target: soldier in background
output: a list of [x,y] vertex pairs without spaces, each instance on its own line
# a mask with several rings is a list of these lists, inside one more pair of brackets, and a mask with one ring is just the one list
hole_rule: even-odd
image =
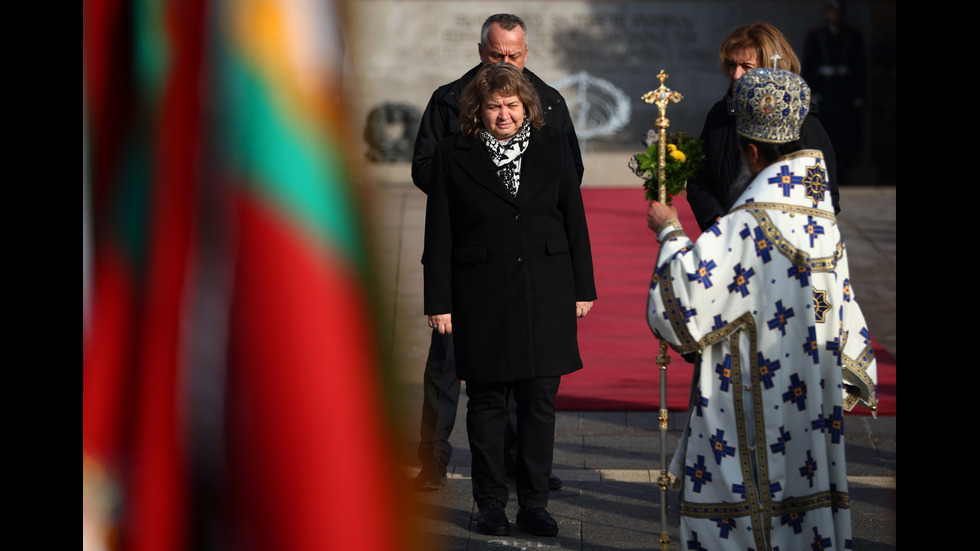
[[811,88],[814,100],[820,109],[820,119],[830,138],[837,157],[839,184],[846,184],[855,159],[863,143],[861,122],[866,93],[865,83],[866,79],[863,44],[860,32],[844,24],[842,1],[830,0],[825,5],[825,23],[809,32],[803,52],[801,75]]

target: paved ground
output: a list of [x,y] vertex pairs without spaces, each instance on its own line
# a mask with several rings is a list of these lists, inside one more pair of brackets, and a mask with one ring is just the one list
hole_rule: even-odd
[[[655,483],[661,466],[657,412],[559,412],[557,420],[554,473],[564,481],[564,489],[552,493],[549,510],[559,523],[559,535],[553,539],[532,536],[512,522],[518,508],[513,494],[506,508],[513,525],[510,537],[483,536],[476,530],[469,474],[469,453],[465,432],[465,397],[461,398],[452,444],[454,448],[448,485],[440,491],[419,493],[420,528],[434,537],[437,549],[454,551],[508,548],[525,549],[572,549],[586,551],[634,549],[658,549],[661,529],[661,491]],[[406,476],[414,477],[419,465],[413,463],[422,393],[421,383],[429,332],[421,312],[422,288],[420,260],[425,196],[409,183],[408,165],[388,165],[367,191],[374,217],[369,221],[378,245],[382,306],[392,320],[385,330],[404,388],[400,405],[407,429],[402,441],[407,459]],[[853,285],[873,335],[895,356],[896,252],[896,187],[848,187],[841,190],[842,211],[839,220],[848,248]],[[846,417],[848,476],[851,486],[854,550],[879,551],[896,549],[896,417]],[[667,521],[671,549],[683,549],[678,538],[677,491],[667,491]],[[674,450],[687,414],[671,413],[667,438],[668,454]],[[612,181],[608,185],[636,185],[636,181]]]

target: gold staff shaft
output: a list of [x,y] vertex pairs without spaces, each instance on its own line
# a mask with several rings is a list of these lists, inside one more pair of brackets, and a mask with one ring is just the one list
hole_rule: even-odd
[[[667,528],[666,493],[670,484],[670,480],[667,469],[667,457],[666,434],[668,426],[668,416],[666,390],[666,367],[670,360],[667,351],[667,343],[661,340],[659,353],[657,357],[660,374],[660,414],[659,418],[661,433],[661,472],[658,480],[658,484],[661,490],[661,524],[662,528],[660,542],[662,551],[668,551],[670,542]],[[658,188],[659,202],[666,204],[667,200],[665,166],[666,168],[667,134],[666,130],[669,126],[669,121],[666,116],[666,110],[668,102],[678,103],[682,98],[681,94],[671,91],[664,86],[664,80],[668,77],[662,69],[659,74],[660,86],[657,90],[649,92],[642,97],[648,103],[655,103],[659,109],[659,117],[655,120],[658,131]]]

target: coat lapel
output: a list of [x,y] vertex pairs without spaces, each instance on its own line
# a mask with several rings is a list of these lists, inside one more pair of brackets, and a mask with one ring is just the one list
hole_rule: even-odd
[[458,165],[465,173],[477,183],[486,188],[496,195],[510,202],[515,202],[515,198],[509,193],[496,174],[495,168],[482,144],[472,137],[458,135],[456,144]]
[[552,173],[555,169],[555,155],[554,144],[538,131],[532,128],[529,146],[522,159],[521,178],[517,196],[517,201],[523,203],[541,188],[542,184],[550,178],[557,177]]

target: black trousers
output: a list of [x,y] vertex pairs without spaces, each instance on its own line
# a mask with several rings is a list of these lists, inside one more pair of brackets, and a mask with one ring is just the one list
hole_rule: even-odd
[[434,460],[448,464],[453,452],[449,439],[454,427],[460,393],[460,381],[456,375],[452,335],[443,335],[433,330],[423,378],[423,399],[421,419],[420,440],[417,452],[420,461],[424,464]]
[[481,509],[494,500],[507,504],[508,490],[505,477],[506,451],[505,436],[509,413],[508,401],[512,396],[517,406],[517,424],[516,445],[517,449],[516,484],[519,505],[525,507],[546,507],[549,499],[548,479],[552,470],[555,418],[555,400],[560,382],[560,376],[499,383],[485,383],[467,382],[467,430],[472,460],[471,470],[474,500]]
[[[423,464],[434,460],[448,465],[453,451],[449,438],[454,428],[460,391],[460,381],[456,376],[453,340],[452,335],[443,335],[433,330],[423,376],[423,397],[420,432],[420,442],[416,453]],[[508,471],[516,471],[517,451],[516,441],[517,407],[512,396],[509,402],[509,417],[505,439],[507,451],[506,463]]]

